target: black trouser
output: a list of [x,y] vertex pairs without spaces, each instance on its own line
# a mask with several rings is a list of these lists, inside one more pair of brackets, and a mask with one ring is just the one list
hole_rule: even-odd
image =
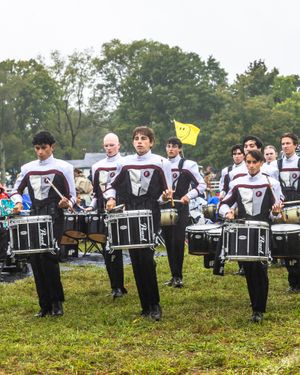
[[289,286],[292,288],[300,289],[300,263],[298,259],[285,259],[285,263],[288,273],[288,278]]
[[150,248],[144,248],[140,249],[135,249],[129,250],[134,275],[139,296],[142,309],[145,310],[149,310],[151,305],[159,304],[159,294],[156,271],[156,264],[154,258],[154,250]]
[[[44,309],[51,309],[53,302],[64,301],[64,294],[63,287],[61,282],[58,254],[46,253],[40,253],[36,254],[30,254],[30,260],[35,281],[36,288],[39,300],[40,307]],[[59,243],[63,232],[63,216],[56,216],[53,223],[53,231],[54,237]],[[40,211],[38,215],[43,215]]]
[[103,245],[103,251],[105,263],[108,274],[110,280],[111,288],[114,289],[120,288],[124,293],[125,288],[124,287],[124,278],[123,257],[122,250],[116,250],[112,252],[106,250]]
[[244,269],[246,278],[249,295],[253,311],[256,311],[264,313],[266,311],[266,307],[268,294],[268,289],[269,283],[267,271],[267,264],[260,262],[241,262]]
[[172,277],[178,277],[182,279],[182,271],[184,258],[185,240],[185,230],[188,223],[188,209],[183,211],[179,211],[179,216],[178,221],[176,225],[166,226],[162,227],[162,233],[164,238],[167,251],[168,259]]

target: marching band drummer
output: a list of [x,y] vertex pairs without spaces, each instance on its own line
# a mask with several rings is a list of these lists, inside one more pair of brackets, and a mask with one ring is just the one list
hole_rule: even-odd
[[[296,153],[296,149],[298,145],[298,136],[292,133],[285,133],[280,137],[283,154],[283,158],[278,160],[279,179],[285,200],[290,201],[295,201],[300,199],[300,158]],[[300,293],[300,263],[299,259],[285,259],[285,264],[288,271],[288,280],[289,284],[288,293]],[[294,205],[290,205],[287,207],[291,207]],[[297,206],[297,203],[293,204]]]
[[[22,203],[22,194],[25,188],[27,188],[32,202],[31,215],[51,215],[53,220],[53,228],[54,238],[59,245],[63,232],[63,228],[64,220],[63,209],[72,207],[75,202],[76,197],[74,177],[73,172],[73,166],[65,161],[54,158],[53,154],[55,145],[55,139],[49,132],[43,131],[34,136],[32,142],[37,158],[38,159],[21,166],[21,172],[16,181],[13,190],[11,198],[15,203],[14,213],[17,214],[23,209]],[[63,287],[61,282],[58,256],[51,253],[31,253],[30,259],[39,300],[40,310],[35,316],[38,317],[45,317],[46,315],[59,316],[63,315],[63,308],[64,294]],[[62,199],[52,187],[51,182],[61,193],[63,197]]]
[[[107,200],[107,211],[113,209],[118,204],[125,204],[126,210],[152,210],[154,231],[157,232],[160,220],[160,212],[158,200],[162,194],[164,201],[172,197],[171,182],[171,166],[168,160],[156,154],[152,154],[151,150],[154,145],[155,139],[153,130],[145,126],[141,126],[134,129],[132,139],[136,154],[125,156],[117,168],[116,176],[104,194]],[[138,292],[142,309],[141,315],[157,321],[161,319],[162,313],[160,302],[156,271],[156,265],[154,259],[154,249],[147,247],[140,249],[130,249],[129,251]]]
[[[235,216],[233,208],[238,207],[238,218],[241,219],[268,222],[279,214],[282,206],[280,201],[281,193],[280,185],[278,181],[270,177],[266,177],[261,171],[264,160],[263,154],[258,150],[249,150],[245,158],[248,174],[238,178],[231,182],[230,186],[230,190],[223,200],[221,201],[219,211],[220,215],[229,220],[233,220]],[[242,262],[245,273],[253,313],[251,321],[256,323],[262,321],[266,307],[268,292],[268,285],[267,264],[260,261],[250,261],[246,262]]]
[[[182,143],[178,137],[172,137],[168,139],[166,146],[166,151],[168,158],[171,163],[173,196],[176,200],[180,200],[180,203],[176,202],[174,203],[178,213],[178,222],[174,225],[166,226],[162,226],[162,231],[166,246],[169,264],[172,278],[165,284],[176,288],[180,288],[183,286],[182,277],[182,271],[184,258],[185,238],[185,231],[189,218],[189,201],[197,197],[205,192],[206,185],[202,176],[200,175],[197,163],[193,161],[181,157],[182,147]],[[192,184],[194,187],[190,190],[189,190]]]
[[[106,158],[99,161],[92,166],[92,174],[94,197],[91,203],[91,207],[86,210],[98,208],[99,212],[104,212],[106,204],[106,200],[103,195],[103,193],[107,188],[107,186],[115,175],[117,164],[122,158],[119,151],[120,147],[119,139],[117,135],[113,133],[108,133],[103,139],[103,144],[106,154]],[[122,250],[111,252],[104,248],[104,258],[111,285],[113,299],[124,296],[127,292],[124,286],[124,274]]]

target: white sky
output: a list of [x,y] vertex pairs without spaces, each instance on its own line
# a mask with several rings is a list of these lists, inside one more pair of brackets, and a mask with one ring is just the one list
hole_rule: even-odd
[[150,39],[173,46],[177,45],[186,52],[196,52],[205,61],[210,54],[219,61],[221,65],[229,74],[230,82],[234,79],[236,74],[244,73],[251,61],[262,58],[269,69],[277,67],[282,75],[300,74],[299,48],[300,26],[300,0],[84,0],[2,0],[0,4],[0,33],[1,37],[0,50],[0,61],[7,59],[29,59],[41,55],[47,59],[51,51],[57,49],[64,55],[70,54],[76,50],[81,51],[93,47],[96,53],[104,42],[108,42],[115,38],[127,43],[141,39]]

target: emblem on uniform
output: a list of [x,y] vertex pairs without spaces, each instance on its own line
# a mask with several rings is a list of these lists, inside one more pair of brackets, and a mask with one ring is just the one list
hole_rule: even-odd
[[262,196],[262,192],[261,191],[257,191],[256,194],[257,197],[261,197]]
[[293,179],[296,179],[297,178],[297,174],[295,173],[293,173],[292,176]]
[[111,172],[110,175],[111,178],[115,176],[115,172]]
[[177,177],[177,173],[173,173],[173,178],[176,179]]
[[150,172],[149,171],[145,171],[144,174],[145,177],[149,177],[150,176]]

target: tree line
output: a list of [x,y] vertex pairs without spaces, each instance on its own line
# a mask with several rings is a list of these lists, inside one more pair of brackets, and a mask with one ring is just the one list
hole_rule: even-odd
[[52,52],[47,63],[40,57],[26,61],[7,60],[0,62],[0,142],[1,182],[5,181],[5,170],[15,174],[23,163],[33,159],[31,136],[41,130],[50,130],[57,140],[56,156],[65,159],[82,159],[85,152],[98,152],[101,147],[101,140],[108,131],[116,132],[120,136],[123,152],[131,152],[131,134],[134,127],[140,125],[150,125],[155,131],[157,140],[154,152],[163,153],[166,139],[175,134],[173,119],[199,126],[201,130],[196,147],[185,145],[185,155],[203,165],[210,164],[219,169],[230,162],[230,146],[240,142],[244,135],[254,134],[262,138],[265,143],[278,145],[280,134],[286,131],[298,132],[300,116],[300,80],[298,75],[282,76],[276,68],[268,69],[263,60],[252,61],[243,74],[236,75],[235,82],[229,85],[226,72],[212,55],[205,61],[197,53],[185,52],[179,48],[153,41],[141,40],[126,44],[113,40],[102,45],[98,54],[91,50],[77,51],[65,58],[59,51]]

